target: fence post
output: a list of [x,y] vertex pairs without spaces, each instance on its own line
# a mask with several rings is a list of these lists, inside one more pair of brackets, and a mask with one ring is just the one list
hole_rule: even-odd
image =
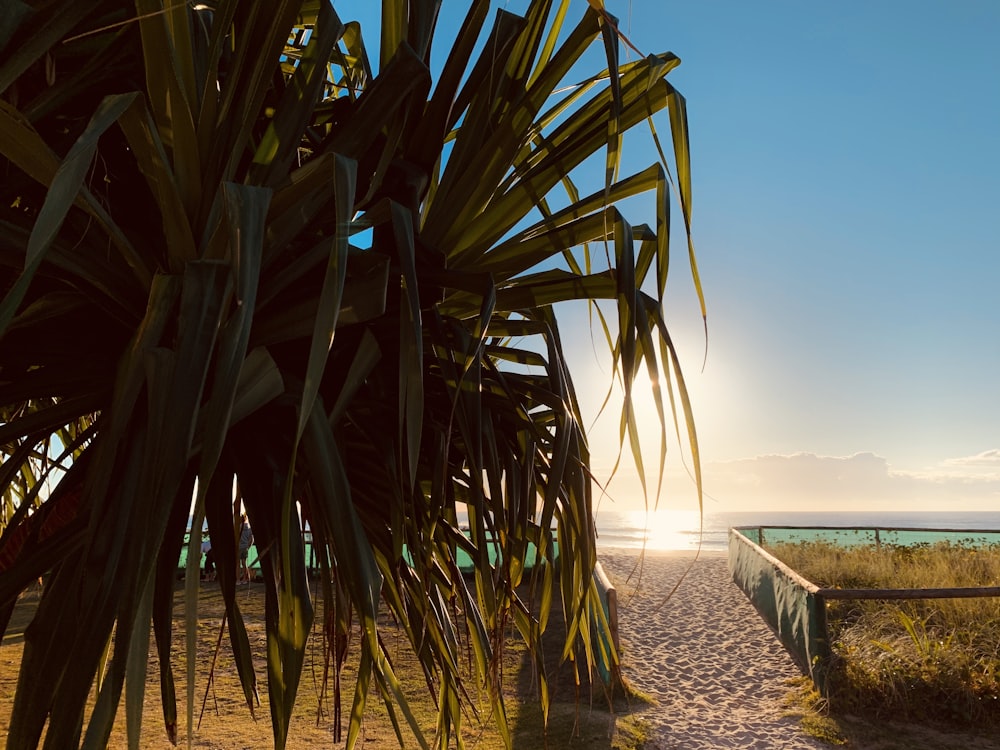
[[825,698],[829,699],[829,686],[828,681],[832,649],[830,642],[827,617],[827,607],[826,598],[820,593],[816,593],[813,597],[814,610],[813,615],[816,632],[813,637],[813,662],[809,665],[810,675],[820,694]]

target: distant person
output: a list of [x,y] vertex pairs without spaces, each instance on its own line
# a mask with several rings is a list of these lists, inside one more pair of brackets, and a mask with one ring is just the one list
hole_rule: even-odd
[[239,541],[240,577],[239,582],[249,584],[252,579],[252,575],[248,563],[249,548],[253,545],[254,539],[252,531],[245,513],[241,514],[241,525]]
[[214,581],[216,577],[215,570],[214,555],[213,555],[211,542],[209,537],[205,536],[201,544],[201,553],[204,557],[204,567],[202,575],[202,579],[208,581]]

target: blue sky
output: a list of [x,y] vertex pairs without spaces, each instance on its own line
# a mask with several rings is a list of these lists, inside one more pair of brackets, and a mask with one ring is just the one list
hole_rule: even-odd
[[[642,51],[673,50],[684,62],[670,77],[688,100],[694,183],[694,235],[709,308],[709,361],[699,373],[703,343],[696,309],[680,272],[667,310],[687,362],[711,508],[886,509],[1000,509],[1000,209],[1000,2],[666,2],[610,2],[606,4]],[[687,479],[673,479],[664,502],[670,507],[691,502]],[[619,505],[636,501],[635,485],[625,481],[614,494]]]
[[[708,305],[709,339],[706,367],[700,370],[705,343],[680,241],[665,305],[694,401],[710,510],[775,509],[1000,509],[1000,43],[1000,2],[875,0],[838,3],[632,0],[605,0],[623,30],[642,52],[674,51],[684,62],[669,78],[687,97],[692,151],[695,244]],[[591,357],[585,318],[572,311],[564,320],[564,338],[575,344],[573,365],[586,416],[592,417],[608,380],[607,363]],[[665,507],[690,508],[695,496],[672,444]],[[616,423],[604,421],[591,433],[595,467],[600,476],[610,469]],[[643,504],[634,473],[624,470],[611,489],[616,509]],[[371,4],[339,0],[334,4],[343,19],[360,19],[372,45]],[[627,146],[627,166],[636,172],[657,158],[642,138]],[[440,22],[442,34],[465,14],[466,1],[444,0]],[[528,3],[511,0],[493,4],[520,13]],[[587,1],[574,0],[569,14],[574,23]],[[652,220],[639,206],[633,223]]]

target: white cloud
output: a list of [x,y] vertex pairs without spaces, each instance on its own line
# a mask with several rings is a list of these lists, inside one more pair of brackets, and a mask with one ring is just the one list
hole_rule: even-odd
[[970,467],[988,467],[996,469],[1000,469],[1000,449],[992,449],[970,456],[947,459],[942,463],[949,466]]
[[[741,510],[891,511],[896,510],[928,511],[941,510],[968,511],[1000,510],[1000,450],[988,450],[974,456],[949,458],[918,470],[896,470],[886,458],[871,452],[861,452],[843,456],[818,455],[813,453],[771,454],[729,461],[707,462],[702,466],[706,507],[716,511]],[[678,463],[676,451],[669,461],[659,506],[678,509],[697,508],[697,497],[693,476]],[[606,497],[600,499],[600,507],[642,507],[643,492],[627,455]],[[648,488],[650,505],[654,500],[656,479],[650,475]],[[598,467],[597,476],[606,480],[611,467]],[[650,461],[646,469],[655,471],[655,461]]]
[[[787,455],[765,455],[733,461],[710,463],[704,469],[706,492],[727,508],[818,510],[984,510],[1000,508],[1000,450],[991,450],[974,457],[950,459],[920,472],[894,471],[885,458],[869,452],[857,453],[847,456],[822,456],[804,452]],[[984,472],[983,466],[994,470]]]

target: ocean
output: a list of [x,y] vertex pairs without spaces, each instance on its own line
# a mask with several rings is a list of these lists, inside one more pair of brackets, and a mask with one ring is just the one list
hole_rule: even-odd
[[876,527],[1000,530],[1000,512],[918,512],[896,511],[858,512],[822,512],[816,511],[794,512],[775,511],[761,512],[706,512],[700,525],[698,511],[661,509],[653,512],[599,510],[596,517],[599,549],[640,549],[645,545],[646,550],[695,550],[701,540],[702,549],[708,551],[724,551],[728,545],[728,529],[733,526],[749,526],[762,525],[816,527]]
[[[905,511],[861,512],[779,511],[757,512],[706,512],[700,524],[698,511],[662,509],[648,513],[641,510],[622,511],[598,510],[596,517],[599,550],[623,549],[632,550],[696,550],[700,541],[704,551],[725,551],[728,547],[728,529],[735,526],[860,527],[886,527],[890,528],[1000,530],[1000,512],[911,512]],[[182,567],[187,555],[182,552],[181,563]],[[464,513],[459,513],[460,521],[464,521]]]

